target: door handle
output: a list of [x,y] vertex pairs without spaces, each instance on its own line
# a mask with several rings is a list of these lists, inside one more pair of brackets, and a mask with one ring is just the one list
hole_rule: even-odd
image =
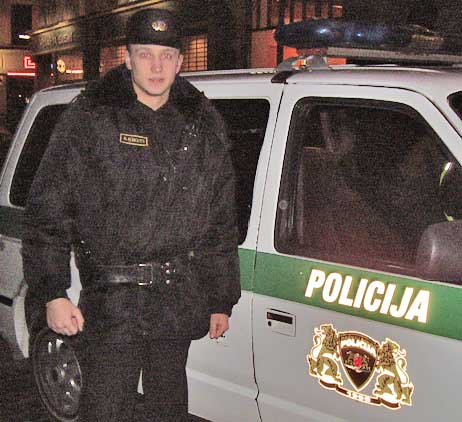
[[295,337],[296,331],[296,320],[295,315],[282,311],[274,309],[266,309],[266,315],[267,325],[272,331],[289,336]]

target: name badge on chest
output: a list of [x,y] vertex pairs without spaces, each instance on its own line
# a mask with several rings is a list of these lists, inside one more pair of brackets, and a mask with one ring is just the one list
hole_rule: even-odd
[[148,137],[138,135],[134,135],[130,134],[120,133],[119,142],[122,143],[134,146],[143,147],[147,147],[149,144]]

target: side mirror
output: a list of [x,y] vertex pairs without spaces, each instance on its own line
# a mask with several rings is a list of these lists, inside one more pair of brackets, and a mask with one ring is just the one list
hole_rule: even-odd
[[416,261],[416,269],[420,277],[425,279],[458,284],[462,284],[462,220],[456,220],[454,221],[438,223],[430,226],[425,230],[421,238],[417,252]]

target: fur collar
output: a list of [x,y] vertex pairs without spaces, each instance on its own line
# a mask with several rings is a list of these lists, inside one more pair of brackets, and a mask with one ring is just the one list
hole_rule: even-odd
[[[132,85],[130,71],[123,64],[111,70],[102,78],[96,81],[90,82],[82,95],[89,101],[92,106],[109,106],[121,108],[129,108],[137,98]],[[205,96],[183,77],[177,76],[174,83],[171,88],[169,101],[185,116],[194,114],[200,109]]]

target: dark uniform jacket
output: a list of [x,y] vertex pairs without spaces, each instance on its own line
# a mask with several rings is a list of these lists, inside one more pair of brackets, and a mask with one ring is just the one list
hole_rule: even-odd
[[[157,335],[180,334],[195,337],[206,335],[210,313],[230,313],[240,296],[234,192],[234,176],[223,122],[205,96],[184,79],[177,76],[166,105],[155,111],[139,102],[133,89],[129,70],[122,64],[100,80],[89,85],[64,113],[54,131],[51,141],[33,184],[26,209],[26,230],[23,239],[24,272],[30,293],[45,302],[60,297],[66,297],[66,289],[70,287],[69,255],[72,246],[84,241],[86,259],[79,263],[83,288],[80,305],[89,328],[102,331],[133,317],[134,313],[141,312],[145,321],[150,318],[149,328]],[[177,281],[168,285],[158,280],[153,288],[126,286],[104,288],[94,283],[87,264],[107,266],[137,264],[151,261],[165,262],[176,258],[180,274]]]

